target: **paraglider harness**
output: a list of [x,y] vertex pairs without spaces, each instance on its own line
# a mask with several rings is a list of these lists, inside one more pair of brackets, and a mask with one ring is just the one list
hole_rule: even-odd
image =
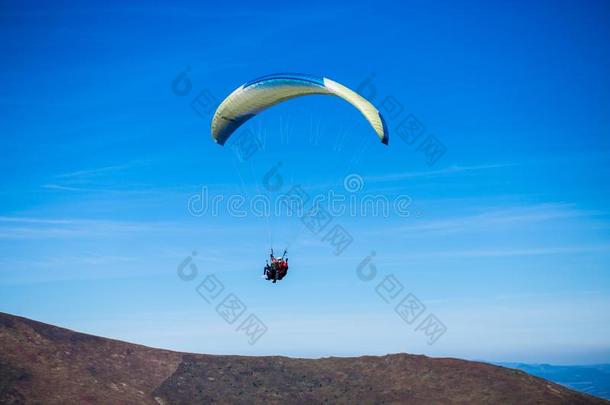
[[263,274],[266,280],[272,280],[273,284],[278,280],[282,280],[286,276],[288,269],[288,264],[287,251],[285,250],[283,254],[280,258],[276,258],[273,253],[273,249],[271,249],[270,257],[270,261],[267,261],[266,265],[265,265]]

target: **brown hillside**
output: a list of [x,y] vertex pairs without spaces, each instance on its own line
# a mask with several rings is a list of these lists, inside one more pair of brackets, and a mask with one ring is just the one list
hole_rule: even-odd
[[609,402],[579,393],[523,372],[482,363],[453,359],[439,359],[403,354],[378,357],[303,359],[270,357],[217,356],[172,352],[79,333],[0,312],[0,404],[123,404],[284,403],[437,404],[605,404]]

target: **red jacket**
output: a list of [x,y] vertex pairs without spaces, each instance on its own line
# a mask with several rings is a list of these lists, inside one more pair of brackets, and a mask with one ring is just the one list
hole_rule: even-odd
[[272,264],[277,266],[278,268],[284,270],[288,268],[288,265],[286,261],[282,259],[278,259],[274,257],[273,259],[272,257]]

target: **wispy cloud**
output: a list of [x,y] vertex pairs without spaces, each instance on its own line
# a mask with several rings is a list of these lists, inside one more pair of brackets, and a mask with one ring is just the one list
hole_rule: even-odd
[[0,238],[7,239],[45,238],[64,237],[78,237],[127,234],[149,232],[174,232],[185,228],[178,223],[170,222],[135,222],[104,220],[82,219],[77,220],[59,219],[50,219],[30,217],[5,217],[0,217]]
[[366,176],[365,180],[369,182],[384,182],[423,177],[430,177],[450,175],[460,173],[467,172],[480,171],[512,166],[515,164],[487,164],[485,165],[462,166],[456,165],[450,166],[446,168],[435,170],[409,172],[393,173],[377,176]]
[[60,219],[46,219],[42,218],[20,217],[14,217],[0,216],[0,224],[3,222],[33,223],[38,224],[70,224],[74,223],[74,220]]
[[544,246],[507,248],[495,247],[490,248],[486,247],[474,249],[458,249],[426,250],[418,252],[411,252],[403,254],[385,255],[377,260],[376,263],[385,266],[405,266],[408,264],[416,262],[428,262],[432,256],[436,261],[440,260],[449,259],[453,261],[457,259],[478,259],[511,258],[541,256],[551,256],[572,255],[589,254],[596,253],[603,254],[610,253],[610,243],[593,243],[589,244]]
[[108,173],[126,170],[131,168],[137,166],[141,165],[143,161],[135,161],[124,164],[108,166],[81,170],[60,174],[54,177],[61,178],[91,177],[102,175]]
[[414,222],[400,228],[404,231],[423,232],[421,231],[443,233],[443,234],[487,229],[504,225],[511,225],[534,223],[544,221],[593,216],[600,213],[589,211],[576,209],[573,205],[567,204],[550,204],[540,204],[532,206],[514,207],[492,210],[479,214],[458,216],[444,219]]
[[598,295],[602,296],[604,293],[598,290],[594,290],[578,291],[571,290],[569,291],[537,292],[533,293],[522,293],[500,294],[494,297],[498,301],[512,300],[516,300],[521,301],[527,299],[543,299],[561,297],[571,299],[575,296],[589,296]]
[[4,268],[18,268],[32,270],[40,268],[63,268],[61,269],[73,268],[76,266],[87,266],[102,265],[115,266],[121,263],[129,264],[136,263],[141,263],[146,262],[144,258],[136,256],[123,256],[106,254],[102,254],[94,252],[82,252],[82,254],[68,254],[61,252],[62,254],[32,258],[28,257],[24,258],[0,259],[0,265]]
[[41,187],[45,189],[53,190],[68,191],[96,191],[91,189],[85,188],[67,186],[56,184],[43,184]]
[[553,255],[598,252],[610,252],[610,244],[592,244],[590,245],[562,246],[545,247],[506,249],[489,249],[465,250],[442,252],[435,253],[435,257],[441,256],[461,258],[503,257],[520,256]]
[[[159,220],[143,221],[129,221],[98,219],[72,219],[28,217],[14,217],[0,216],[0,239],[29,239],[67,237],[90,237],[109,236],[116,237],[124,235],[132,236],[138,234],[145,236],[164,236],[176,234],[187,237],[194,235],[200,237],[201,233],[201,223],[194,221],[163,221]],[[217,235],[226,233],[228,235],[234,234],[236,225],[241,232],[259,232],[258,224],[217,225],[206,224],[205,228],[206,232],[212,232]]]
[[41,188],[58,191],[85,192],[101,192],[118,191],[112,185],[116,177],[121,176],[121,184],[123,184],[126,171],[143,166],[149,161],[147,160],[134,160],[126,163],[78,170],[54,175],[51,181],[41,185]]

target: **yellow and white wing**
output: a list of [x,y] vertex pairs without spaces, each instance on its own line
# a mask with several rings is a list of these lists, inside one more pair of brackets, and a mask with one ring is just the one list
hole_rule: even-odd
[[212,119],[211,128],[212,138],[222,146],[235,130],[252,117],[272,106],[292,98],[314,94],[332,95],[344,99],[360,111],[372,127],[382,143],[387,145],[389,141],[388,129],[383,118],[377,109],[367,100],[355,92],[344,86],[327,78],[301,74],[283,73],[265,76],[246,83],[235,90],[219,105]]

